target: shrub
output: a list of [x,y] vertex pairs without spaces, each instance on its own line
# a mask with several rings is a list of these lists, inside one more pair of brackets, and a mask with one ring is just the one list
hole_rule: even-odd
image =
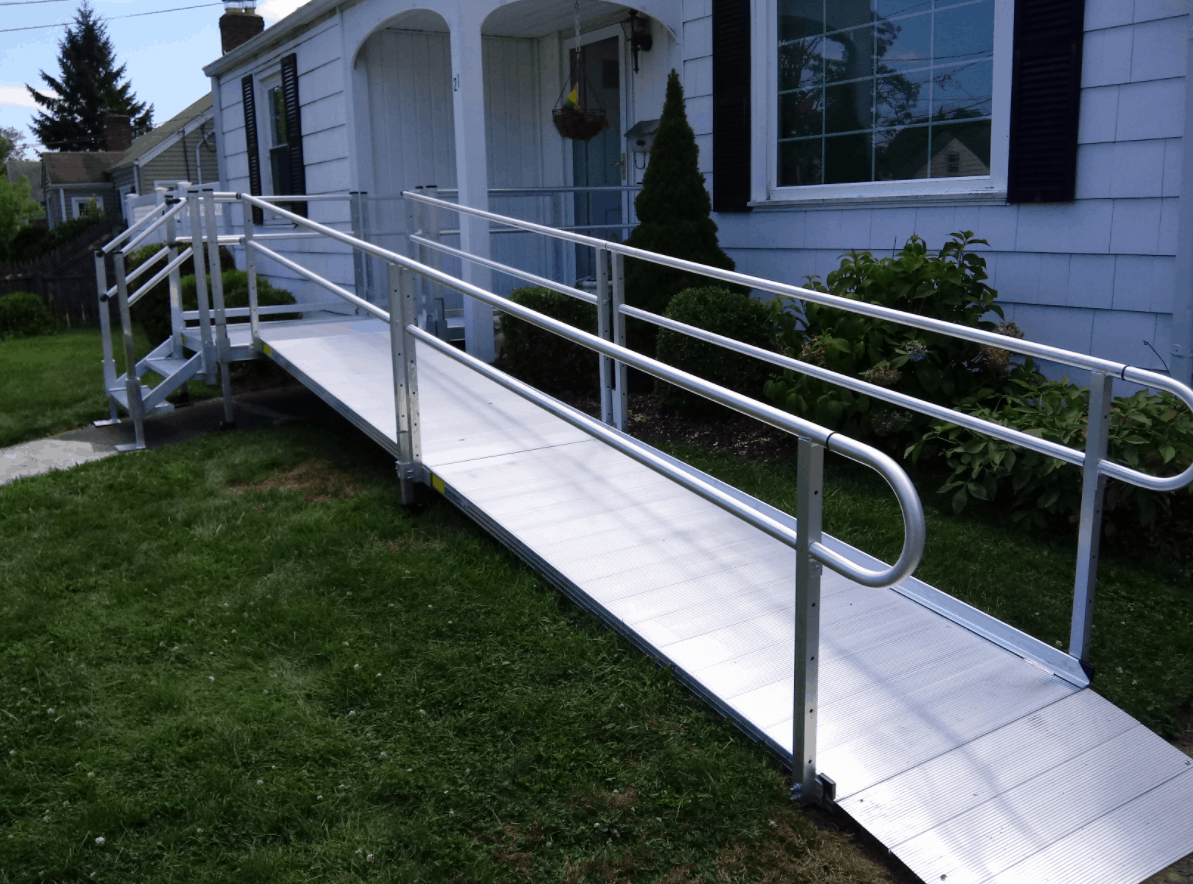
[[[959,513],[971,498],[1005,502],[1010,508],[1012,522],[1026,528],[1045,528],[1049,517],[1063,517],[1075,522],[1079,517],[1082,475],[1076,467],[1036,452],[982,436],[945,422],[938,422],[906,451],[917,459],[926,447],[941,447],[951,474],[938,493],[952,493],[952,508]],[[1108,456],[1143,472],[1171,474],[1184,470],[1193,460],[1193,417],[1181,402],[1166,392],[1153,396],[1142,390],[1130,397],[1117,397],[1112,405]],[[983,390],[958,405],[961,411],[1074,448],[1083,449],[1088,419],[1089,390],[1070,383],[1021,378],[1013,382],[1014,391],[991,398],[991,391]],[[1167,511],[1171,495],[1151,492],[1112,479],[1107,486],[1103,508],[1106,532],[1113,533],[1117,524],[1135,517],[1144,525],[1154,520],[1157,509]]]
[[[642,178],[642,189],[634,201],[639,222],[627,240],[627,245],[732,271],[735,263],[718,245],[716,224],[711,220],[711,201],[698,166],[698,151],[693,131],[686,118],[682,88],[677,72],[672,70],[667,81],[665,101],[650,153],[650,160]],[[686,288],[710,285],[709,278],[643,261],[626,259],[626,303],[657,314],[664,314],[673,296]],[[647,355],[654,355],[657,327],[631,319],[627,326],[628,343],[631,348]]]
[[[141,311],[138,319],[151,343],[155,345],[171,335],[168,289],[160,294],[156,288],[146,296],[148,309]],[[247,274],[243,271],[231,269],[222,272],[225,308],[248,307],[248,285]],[[259,306],[270,306],[296,304],[295,299],[289,291],[273,287],[265,278],[258,276],[257,285]],[[192,274],[180,279],[183,310],[189,311],[198,309],[196,280]],[[298,318],[299,313],[268,316],[272,320],[291,318]],[[208,278],[209,307],[211,286]],[[135,308],[140,308],[143,302],[138,302]]]
[[[169,285],[167,280],[163,280],[146,293],[132,308],[133,321],[140,322],[152,341],[159,342],[170,335],[169,314]],[[162,242],[143,246],[124,256],[126,273],[130,273],[166,247]],[[220,246],[221,271],[235,270],[235,258],[227,247]],[[179,272],[183,279],[194,274],[194,260],[191,256],[180,265]],[[165,266],[164,262],[160,261],[146,276],[133,282],[132,289]],[[184,307],[184,309],[196,309],[196,307]],[[209,265],[205,263],[203,268],[207,269]]]
[[[1030,359],[1023,365],[1011,362],[1007,351],[915,329],[810,302],[805,304],[802,317],[786,312],[780,315],[785,354],[845,375],[948,406],[982,390],[1002,391],[1013,377],[1036,378]],[[985,259],[967,248],[983,241],[967,231],[954,234],[936,257],[928,254],[924,241],[913,234],[897,257],[874,258],[869,252],[851,252],[844,256],[839,269],[828,274],[826,286],[816,276],[808,277],[808,288],[971,327],[1023,337],[1012,323],[997,324],[986,315],[1003,316],[995,291],[986,284]],[[910,442],[922,435],[927,419],[792,371],[787,371],[767,384],[766,393],[779,407],[863,439],[888,437]]]
[[7,337],[29,337],[52,334],[57,331],[57,323],[52,313],[38,295],[26,292],[14,292],[0,297],[0,339]]
[[[773,351],[776,341],[775,313],[772,307],[747,295],[717,287],[687,288],[672,299],[666,313],[668,318]],[[668,329],[659,329],[657,350],[660,361],[745,395],[757,398],[762,395],[764,386],[774,368],[761,361]],[[665,404],[692,413],[712,414],[725,412],[710,401],[656,379],[655,396]]]
[[[505,356],[511,374],[534,386],[548,391],[564,389],[596,389],[599,380],[598,357],[593,351],[504,313],[500,317]],[[510,299],[520,305],[566,323],[580,330],[596,334],[597,316],[595,306],[566,295],[540,287],[524,287],[511,292]]]

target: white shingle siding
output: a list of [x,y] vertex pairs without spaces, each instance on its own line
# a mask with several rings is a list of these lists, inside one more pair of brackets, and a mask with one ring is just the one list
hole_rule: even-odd
[[[1163,366],[1142,340],[1147,340],[1168,358],[1177,243],[1190,0],[1087,0],[1081,96],[1076,201],[1068,204],[1012,205],[958,198],[949,205],[813,206],[759,207],[749,214],[717,216],[722,242],[742,271],[767,275],[782,266],[785,282],[836,268],[839,254],[854,248],[888,255],[914,232],[927,240],[930,249],[939,249],[950,232],[967,229],[990,241],[990,248],[981,247],[1001,303],[1031,338],[1163,370]],[[705,28],[707,0],[685,0],[683,58],[689,116],[704,124],[711,73],[711,30]],[[701,169],[711,169],[711,139],[701,146]],[[754,137],[764,137],[762,120],[754,120]]]

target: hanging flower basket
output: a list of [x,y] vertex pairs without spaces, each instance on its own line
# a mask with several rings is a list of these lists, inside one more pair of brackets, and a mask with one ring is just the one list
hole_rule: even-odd
[[603,110],[585,110],[573,107],[563,107],[553,110],[553,119],[555,127],[562,137],[574,140],[587,142],[611,125]]

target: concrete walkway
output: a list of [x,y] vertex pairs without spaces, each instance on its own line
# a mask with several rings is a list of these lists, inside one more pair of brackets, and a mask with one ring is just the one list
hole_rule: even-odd
[[[117,454],[116,445],[135,442],[134,426],[127,420],[117,425],[101,427],[87,427],[50,438],[21,444],[0,450],[0,485],[57,469],[66,469]],[[313,393],[301,386],[288,386],[282,388],[239,394],[234,397],[234,414],[237,429],[246,429],[278,425],[292,420],[319,417],[337,417],[336,413]],[[147,447],[152,449],[177,444],[219,429],[223,419],[222,399],[204,401],[147,419],[145,425]]]

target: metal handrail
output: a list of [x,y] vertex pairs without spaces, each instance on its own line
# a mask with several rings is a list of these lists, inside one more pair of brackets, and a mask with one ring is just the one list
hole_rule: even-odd
[[145,240],[148,236],[177,215],[186,207],[187,200],[183,197],[170,209],[157,218],[154,222],[124,246],[121,251],[126,254],[132,251]]
[[[571,242],[783,296],[822,304],[851,312],[1100,373],[1172,393],[1193,413],[1193,390],[1173,378],[1112,361],[900,311],[878,305],[750,276],[627,246],[623,244],[570,233],[562,234],[550,227],[507,217],[406,191],[404,197]],[[948,416],[938,414],[936,405],[926,409],[924,400],[889,392],[879,397],[891,402],[1078,465],[1083,465],[1086,453],[950,409]],[[1098,466],[1103,474],[1154,491],[1177,491],[1193,482],[1193,464],[1171,478],[1153,476],[1105,459]],[[804,362],[784,366],[856,390],[854,379],[826,370],[814,374]],[[622,304],[620,313],[664,326],[666,318]],[[667,327],[695,337],[702,337],[701,330],[672,321]]]
[[122,243],[131,237],[139,228],[152,222],[154,218],[154,213],[150,212],[141,219],[135,222],[101,248],[100,250],[104,255],[109,254],[117,248]]
[[[189,247],[179,254],[175,259],[171,261],[150,279],[143,284],[133,293],[128,296],[128,303],[131,307],[136,303],[155,286],[163,280],[174,270],[182,265],[193,253],[193,249]],[[167,251],[163,249],[159,252],[164,255]],[[128,279],[132,278],[133,274],[129,274]]]
[[388,321],[388,314],[372,304],[291,260],[260,244],[253,238],[250,242],[251,247],[258,252],[307,278],[346,301],[380,319]]
[[517,269],[493,260],[479,257],[416,234],[408,234],[410,242],[425,246],[434,250],[493,269],[510,276],[586,302],[595,306],[598,302],[598,297],[583,291],[528,272]]
[[[809,553],[817,560],[862,585],[877,587],[894,585],[911,574],[922,557],[926,534],[923,509],[914,485],[903,470],[888,455],[797,416],[765,404],[575,328],[406,257],[355,238],[288,211],[262,203],[257,197],[244,194],[217,194],[237,198],[250,205],[268,208],[298,225],[323,232],[326,236],[375,256],[494,307],[591,350],[624,363],[664,381],[759,420],[866,465],[878,472],[895,492],[904,520],[904,542],[897,562],[883,570],[865,569],[818,543],[813,543]],[[344,291],[345,299],[388,323],[390,314]],[[730,510],[741,516],[749,508],[734,499]],[[406,329],[414,336],[417,326]],[[720,507],[719,500],[708,498]]]

